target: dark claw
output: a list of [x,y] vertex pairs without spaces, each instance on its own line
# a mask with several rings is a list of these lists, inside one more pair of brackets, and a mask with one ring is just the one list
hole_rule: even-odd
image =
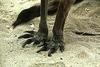
[[49,49],[48,44],[44,42],[45,43],[43,43],[37,47],[43,47],[41,49],[36,52],[38,53],[42,51],[48,51]]
[[52,54],[56,52],[59,48],[62,53],[64,50],[64,43],[63,42],[51,41],[50,41],[47,46],[47,48],[49,48],[48,56],[50,56],[48,57],[52,56]]
[[34,44],[40,44],[40,42],[39,41],[35,41]]
[[36,52],[38,53],[42,51],[48,51],[49,49],[45,46],[44,46],[39,50]]
[[48,53],[48,56],[53,56],[51,54],[55,53],[57,51],[58,47],[56,46],[51,46]]
[[25,38],[29,38],[34,36],[30,34],[24,34],[26,35],[19,36],[18,39]]
[[26,45],[27,44],[31,44],[32,43],[34,39],[30,39],[26,40],[24,44],[22,45],[23,49]]
[[38,47],[40,47],[44,46],[44,42],[41,42],[40,45],[36,46]]
[[46,51],[48,50],[44,47],[41,48],[41,49],[36,52],[38,53],[42,51]]
[[49,50],[48,56],[53,56],[51,54],[55,53],[57,50],[58,49],[52,48]]
[[65,48],[63,47],[65,46],[58,46],[60,47],[60,51],[63,52]]
[[36,32],[32,31],[25,31],[25,33],[34,34]]
[[39,45],[36,47],[41,47],[45,45],[42,44],[40,45]]
[[23,44],[22,47],[25,48],[26,44]]
[[58,43],[60,51],[63,52],[65,48],[64,47],[64,42],[59,42],[61,43]]

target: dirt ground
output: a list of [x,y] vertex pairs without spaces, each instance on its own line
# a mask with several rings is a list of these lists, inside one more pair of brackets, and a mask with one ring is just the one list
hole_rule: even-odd
[[[100,67],[100,36],[87,36],[77,35],[71,31],[76,31],[92,33],[100,33],[100,1],[98,0],[86,0],[83,2],[79,4],[72,6],[72,7],[66,21],[64,32],[65,44],[65,51],[62,53],[59,51],[51,56],[53,57],[48,57],[47,54],[47,52],[36,53],[36,52],[39,48],[35,47],[37,46],[32,46],[32,44],[28,45],[25,49],[21,47],[25,39],[18,40],[17,38],[18,36],[23,34],[24,31],[28,30],[32,30],[33,28],[36,30],[38,30],[38,26],[40,19],[39,17],[29,22],[28,24],[20,26],[13,30],[11,27],[11,25],[16,19],[21,10],[28,8],[41,1],[39,0],[0,0],[0,67]],[[48,24],[50,32],[53,26],[53,23],[55,19],[55,16],[49,16],[48,19]]]

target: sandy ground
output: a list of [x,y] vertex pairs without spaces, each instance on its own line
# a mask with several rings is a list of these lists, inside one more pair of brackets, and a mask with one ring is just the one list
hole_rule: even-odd
[[[20,12],[22,10],[30,7],[36,3],[40,2],[38,1],[40,0],[0,0],[0,67],[100,67],[100,36],[83,36],[74,34],[72,31],[79,31],[93,33],[100,33],[100,1],[98,0],[91,0],[89,1],[87,0],[77,5],[74,5],[72,8],[66,21],[64,32],[65,42],[66,47],[64,52],[62,53],[59,51],[51,56],[53,57],[48,57],[47,54],[47,52],[42,52],[38,54],[35,52],[40,48],[38,48],[34,46],[33,48],[32,44],[27,46],[28,47],[24,48],[21,47],[23,43],[26,40],[18,40],[17,37],[22,34],[23,34],[24,31],[28,30],[32,30],[33,28],[36,30],[38,29],[38,25],[40,20],[40,18],[37,18],[31,21],[26,25],[24,25],[20,26],[13,30],[10,27],[12,23],[16,20],[17,16]],[[55,17],[56,16],[49,16],[48,19],[48,25],[51,31],[52,28]]]

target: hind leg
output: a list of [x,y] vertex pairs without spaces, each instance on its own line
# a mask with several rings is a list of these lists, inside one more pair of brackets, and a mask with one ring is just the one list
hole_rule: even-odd
[[40,8],[41,12],[40,15],[41,13],[41,18],[39,26],[39,28],[38,32],[31,33],[33,32],[31,31],[32,32],[28,31],[28,34],[23,35],[18,38],[28,38],[25,43],[24,43],[22,47],[25,47],[26,44],[29,44],[33,42],[36,44],[39,44],[41,42],[45,42],[47,40],[48,34],[47,20],[47,12],[48,0],[41,0],[41,10]]
[[75,0],[61,0],[60,3],[57,14],[55,22],[53,29],[53,36],[49,44],[50,45],[49,49],[50,47],[48,55],[51,56],[51,54],[56,52],[58,49],[62,52],[64,51],[64,44],[63,31],[66,18],[68,15],[69,11]]

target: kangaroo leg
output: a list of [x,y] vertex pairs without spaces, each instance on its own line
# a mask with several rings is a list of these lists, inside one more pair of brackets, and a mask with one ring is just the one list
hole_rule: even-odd
[[63,31],[64,26],[66,17],[67,17],[69,11],[74,2],[74,0],[60,0],[60,2],[57,14],[55,21],[55,23],[53,29],[53,37],[49,44],[49,51],[48,56],[51,56],[52,53],[55,53],[59,48],[62,53],[64,50],[64,44]]
[[22,47],[25,47],[26,44],[29,44],[33,42],[36,44],[39,44],[41,42],[45,42],[47,40],[48,34],[47,20],[47,10],[48,4],[48,0],[41,0],[41,9],[40,10],[41,18],[39,26],[39,28],[38,32],[34,32],[34,33],[28,31],[28,34],[23,35],[18,38],[28,38],[28,40],[26,40],[26,41],[23,45]]

